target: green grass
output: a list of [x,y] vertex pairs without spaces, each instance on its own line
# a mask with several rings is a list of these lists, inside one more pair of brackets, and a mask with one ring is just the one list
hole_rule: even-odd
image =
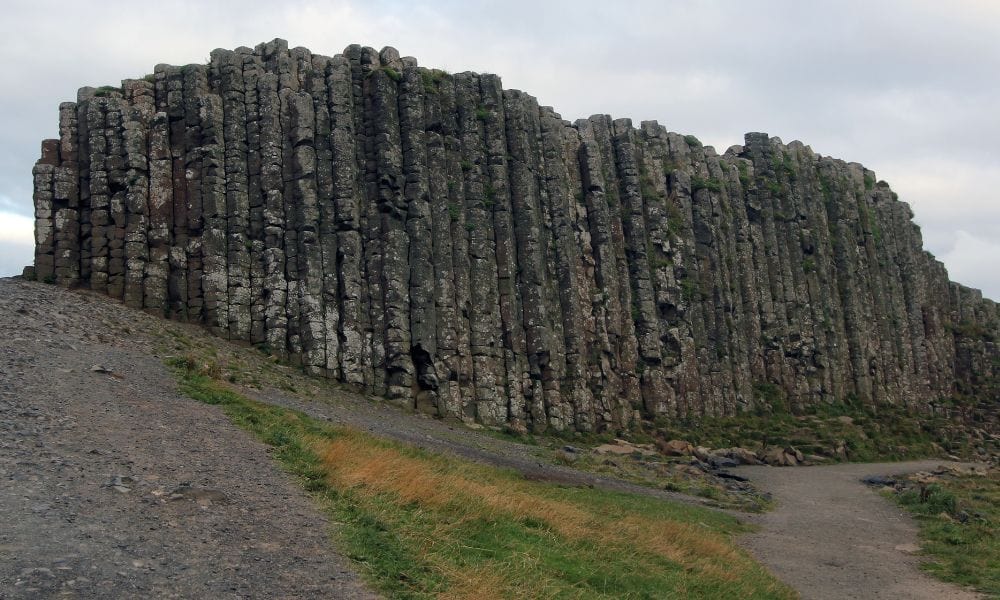
[[105,97],[109,95],[114,92],[119,92],[120,88],[113,86],[100,86],[95,90],[93,95],[96,97]]
[[973,587],[993,598],[1000,598],[1000,474],[994,471],[985,476],[961,476],[954,479],[944,479],[928,486],[924,495],[914,488],[892,496],[899,504],[914,514],[919,526],[923,552],[930,560],[921,565],[925,570],[941,580]]
[[373,586],[389,598],[793,598],[794,593],[733,545],[729,537],[746,529],[730,516],[708,510],[590,488],[568,488],[525,480],[515,473],[436,455],[314,420],[300,413],[251,401],[202,371],[197,361],[182,357],[168,361],[178,375],[180,390],[194,399],[219,406],[232,421],[274,448],[272,454],[296,478],[338,525],[335,534],[338,547],[354,560]]
[[705,188],[711,192],[720,192],[723,187],[722,183],[718,180],[713,178],[705,179],[696,176],[692,178],[692,193]]
[[[970,455],[969,438],[952,421],[902,407],[862,407],[849,402],[828,406],[812,407],[796,415],[785,406],[783,398],[775,397],[769,401],[773,407],[768,411],[746,412],[735,416],[694,418],[656,422],[658,433],[666,439],[684,439],[696,445],[718,448],[739,446],[754,450],[767,446],[795,446],[804,453],[823,456],[832,461],[848,460],[855,462],[889,461],[941,456],[945,453]],[[843,442],[848,456],[837,456],[833,451]],[[759,385],[754,394],[767,396],[768,389]]]
[[[578,458],[571,463],[566,463],[575,468],[618,478],[649,487],[702,497],[712,501],[710,505],[718,507],[756,513],[765,512],[773,506],[773,501],[760,493],[730,491],[717,482],[713,482],[704,475],[700,476],[677,468],[671,464],[671,459],[659,458],[651,463],[648,459],[626,455],[605,456],[581,452]],[[554,461],[561,462],[561,454],[556,450]]]
[[399,83],[402,79],[402,74],[394,69],[390,67],[382,67],[382,71],[393,81]]

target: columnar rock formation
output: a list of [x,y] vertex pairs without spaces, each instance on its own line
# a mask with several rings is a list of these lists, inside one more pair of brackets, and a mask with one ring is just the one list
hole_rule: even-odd
[[215,50],[208,65],[157,66],[153,75],[112,88],[82,88],[76,102],[60,105],[59,139],[45,141],[35,171],[37,278],[94,290],[175,319],[204,323],[220,336],[256,344],[309,370],[440,415],[518,427],[593,430],[627,428],[639,418],[731,414],[785,397],[791,409],[849,399],[926,407],[960,393],[996,404],[998,305],[949,280],[944,267],[925,251],[908,206],[863,166],[817,155],[809,147],[754,132],[723,154],[657,124],[598,116],[570,123],[520,90],[503,90],[498,76],[428,70],[393,50],[352,46],[331,59],[276,40],[253,49]]

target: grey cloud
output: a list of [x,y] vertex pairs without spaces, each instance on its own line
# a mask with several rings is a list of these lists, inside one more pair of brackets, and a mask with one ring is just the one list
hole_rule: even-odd
[[787,141],[798,138],[821,153],[867,164],[911,203],[931,249],[966,282],[1000,298],[1000,284],[968,262],[979,246],[957,232],[988,243],[1000,221],[996,190],[1000,188],[1000,111],[1000,5],[986,0],[946,3],[917,0],[792,2],[781,0],[750,2],[709,1],[604,3],[591,1],[526,2],[246,2],[106,2],[96,8],[73,2],[19,2],[6,9],[0,29],[0,77],[8,84],[0,101],[0,124],[6,142],[0,154],[0,198],[9,197],[18,213],[30,215],[30,170],[41,138],[54,135],[57,103],[74,97],[77,86],[105,84],[149,72],[157,62],[200,62],[213,48],[255,44],[277,36],[329,55],[352,43],[393,46],[431,67],[498,72],[507,86],[524,89],[571,120],[599,112],[641,120],[655,119],[674,130],[693,134],[720,149],[741,141],[744,131],[766,131]]

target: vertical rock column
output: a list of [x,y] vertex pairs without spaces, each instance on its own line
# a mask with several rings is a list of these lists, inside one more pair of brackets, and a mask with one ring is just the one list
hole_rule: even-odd
[[110,221],[106,230],[108,246],[108,281],[107,294],[114,298],[122,300],[124,292],[125,253],[124,244],[126,221],[126,193],[127,185],[124,167],[124,154],[123,133],[125,102],[119,92],[111,92],[106,99],[106,124],[105,137],[106,147],[105,164],[109,193],[109,211]]
[[507,172],[510,183],[510,209],[508,218],[513,229],[516,252],[511,253],[517,267],[510,273],[516,279],[522,326],[516,328],[515,333],[518,344],[511,349],[519,380],[527,372],[527,378],[522,383],[527,406],[521,408],[523,415],[512,415],[512,421],[529,417],[532,430],[541,431],[548,425],[547,411],[559,414],[562,403],[560,385],[565,367],[564,339],[553,331],[553,325],[561,328],[560,304],[548,294],[551,288],[547,271],[549,250],[544,227],[548,215],[542,210],[542,192],[540,185],[544,165],[540,146],[541,130],[538,104],[534,98],[517,91],[504,93],[504,110],[506,125],[507,151],[510,155]]
[[[302,362],[307,371],[318,374],[326,367],[325,316],[323,305],[323,277],[322,246],[319,238],[320,210],[317,194],[315,132],[316,119],[312,99],[307,92],[299,91],[282,94],[283,105],[287,106],[288,136],[286,142],[291,158],[291,180],[286,182],[286,190],[290,190],[292,213],[288,225],[296,234],[296,288],[298,295],[297,324],[298,342],[301,346]],[[292,272],[288,271],[289,279],[292,282]],[[289,305],[296,300],[289,297]],[[293,345],[289,351],[297,352]],[[289,311],[289,321],[294,317]]]
[[[156,270],[148,272],[150,296],[157,298],[155,307],[169,313],[173,318],[199,320],[200,314],[189,311],[193,282],[200,286],[200,270],[191,272],[195,262],[189,254],[191,214],[194,210],[193,196],[189,192],[195,178],[187,163],[188,155],[199,141],[191,134],[187,117],[187,106],[191,101],[190,79],[192,71],[204,66],[189,65],[181,68],[167,67],[166,96],[161,107],[158,88],[157,110],[165,111],[168,132],[157,132],[161,140],[167,137],[169,144],[169,168],[171,186],[168,197],[165,188],[157,192],[161,198],[170,197],[169,204],[156,207]],[[158,179],[164,177],[168,167],[161,161],[157,166],[158,186],[166,185]],[[154,220],[150,206],[150,221]]]
[[[424,95],[424,136],[426,151],[426,171],[430,230],[427,232],[431,255],[429,259],[433,266],[433,295],[435,351],[430,356],[437,381],[436,397],[436,413],[442,416],[461,417],[463,405],[460,382],[459,331],[464,329],[465,320],[460,317],[456,304],[456,271],[453,259],[453,249],[458,240],[453,239],[452,224],[458,218],[457,201],[461,177],[454,172],[459,168],[456,161],[450,159],[448,144],[454,145],[454,124],[453,95],[447,92],[453,88],[444,82],[444,73],[419,68],[418,72]],[[411,264],[416,264],[416,258],[411,254]],[[420,374],[419,360],[415,365]],[[427,408],[418,402],[418,408]]]
[[[323,241],[320,236],[321,226],[321,210],[318,193],[317,162],[317,124],[316,105],[309,91],[310,85],[322,90],[325,85],[325,74],[315,72],[312,54],[301,48],[291,50],[291,55],[296,64],[294,71],[300,89],[282,98],[288,109],[288,138],[286,142],[286,160],[291,160],[291,182],[286,182],[286,190],[290,190],[292,211],[290,225],[295,230],[296,252],[295,278],[289,266],[288,275],[289,281],[294,283],[298,295],[297,322],[298,342],[301,346],[302,362],[308,373],[323,374],[327,365],[324,296],[323,290],[324,280]],[[289,305],[293,305],[296,299],[289,297]],[[293,313],[289,311],[289,321],[293,320]]]
[[[642,177],[634,130],[628,119],[614,121],[612,141],[619,180],[619,192],[625,249],[632,292],[631,296],[632,304],[629,308],[635,328],[635,337],[639,355],[636,367],[642,386],[643,405],[647,414],[654,415],[673,411],[673,390],[665,381],[663,376],[658,325],[648,252]],[[647,193],[650,202],[656,202],[651,189]],[[645,186],[651,187],[648,181]]]
[[[499,78],[494,75],[483,74],[479,80],[481,97],[476,116],[482,128],[484,157],[483,195],[478,199],[485,213],[492,220],[500,322],[500,371],[506,403],[504,420],[520,431],[524,428],[526,419],[525,396],[531,394],[542,403],[542,387],[539,367],[534,370],[540,375],[530,381],[526,344],[524,304],[520,285],[523,281],[518,274],[520,254],[515,229],[508,155],[506,116],[503,91]],[[539,340],[534,349],[538,352],[545,341]],[[544,329],[543,323],[539,320],[532,325]],[[538,306],[530,310],[544,311],[544,307]]]
[[266,344],[265,316],[267,296],[269,291],[265,286],[266,267],[265,252],[265,190],[263,184],[263,159],[261,147],[262,136],[261,122],[260,80],[264,74],[262,57],[256,48],[253,53],[242,53],[244,100],[246,115],[246,136],[247,152],[246,159],[247,195],[249,214],[247,241],[249,256],[249,341],[256,345]]
[[182,195],[184,202],[175,201],[176,208],[172,252],[177,255],[171,264],[171,278],[178,287],[176,310],[191,321],[204,322],[205,309],[204,284],[204,253],[203,234],[205,229],[204,206],[205,177],[207,173],[205,155],[202,145],[204,137],[201,109],[202,99],[208,89],[207,68],[203,65],[188,65],[181,68],[181,87],[176,109],[172,108],[170,112],[178,115],[179,123],[171,127],[171,136],[181,136],[183,143],[173,144],[173,169],[176,193]]
[[229,337],[228,294],[227,225],[225,154],[225,142],[224,137],[225,125],[223,101],[217,94],[207,93],[198,97],[201,138],[202,175],[201,180],[201,192],[203,225],[201,246],[203,274],[202,281],[204,308],[204,323],[218,336]]
[[143,80],[131,80],[124,82],[127,104],[124,120],[124,145],[126,174],[124,254],[125,258],[124,301],[126,305],[135,308],[142,308],[144,303],[144,283],[149,256],[148,240],[149,222],[149,181],[148,136],[150,122],[155,111],[154,89],[151,83]]
[[59,162],[58,140],[44,140],[41,145],[41,155],[33,167],[33,197],[35,213],[35,226],[34,230],[35,244],[35,274],[39,281],[56,282],[55,268],[56,248],[56,214],[58,210],[54,202],[53,193],[54,174],[56,166]]
[[[334,184],[332,138],[332,122],[330,106],[330,79],[331,59],[313,54],[311,67],[306,85],[313,102],[313,111],[315,119],[314,140],[316,151],[316,183],[318,220],[317,231],[320,255],[322,320],[323,339],[318,341],[323,347],[324,364],[313,366],[316,370],[328,376],[340,378],[340,329],[341,313],[339,293],[337,220],[334,199]],[[318,358],[318,351],[313,355]]]
[[[435,247],[435,272],[440,282],[436,287],[438,314],[438,349],[442,364],[441,375],[447,370],[448,396],[445,402],[445,414],[465,419],[474,419],[476,410],[474,370],[471,345],[471,259],[469,251],[469,235],[464,204],[466,179],[464,174],[472,169],[472,163],[464,158],[460,126],[460,115],[456,102],[456,79],[444,73],[437,72],[432,75],[436,81],[436,102],[429,102],[430,108],[439,107],[441,148],[439,153],[431,142],[429,146],[429,161],[441,160],[443,181],[435,176],[437,169],[431,169],[432,202],[434,207]],[[443,194],[433,193],[434,187],[444,185]],[[428,121],[428,130],[432,129],[436,122],[432,119]],[[436,136],[430,131],[431,141]]]
[[[288,357],[287,334],[288,321],[285,309],[288,291],[285,276],[286,256],[284,242],[284,233],[286,226],[285,201],[282,167],[282,154],[283,142],[281,120],[281,104],[278,93],[279,76],[270,70],[258,79],[261,173],[261,183],[263,198],[264,249],[263,288],[265,343],[267,349],[280,357]],[[260,49],[265,61],[277,60],[273,55],[281,50],[267,46]]]
[[433,241],[434,224],[430,200],[430,171],[428,167],[428,154],[424,81],[419,68],[412,59],[402,59],[398,101],[404,182],[403,194],[407,209],[406,225],[409,247],[408,261],[409,269],[408,277],[410,308],[410,355],[415,375],[413,394],[418,408],[427,412],[438,413],[440,383],[435,363],[437,352],[437,316],[435,302],[435,287],[437,279],[435,271]]
[[464,176],[464,194],[465,236],[468,240],[470,345],[474,377],[476,417],[481,423],[501,424],[507,419],[507,403],[504,394],[505,367],[503,362],[497,265],[497,256],[493,226],[492,210],[487,210],[485,200],[487,195],[489,179],[488,161],[483,144],[482,121],[489,118],[489,114],[482,106],[479,77],[469,73],[455,75],[456,105],[458,117],[458,133],[461,143],[462,169]]
[[375,164],[377,180],[377,217],[380,223],[380,240],[383,248],[382,269],[383,300],[384,304],[386,393],[389,398],[408,405],[413,395],[414,369],[410,351],[410,288],[409,237],[406,230],[406,222],[409,209],[406,194],[406,176],[403,169],[403,147],[400,130],[398,90],[396,80],[401,78],[402,64],[397,52],[391,48],[384,48],[380,56],[381,68],[373,72],[371,79],[371,90]]
[[[90,288],[100,293],[108,293],[109,233],[112,229],[110,225],[110,192],[105,161],[107,146],[105,117],[107,101],[106,97],[95,97],[92,92],[82,103],[85,112],[88,156],[88,185],[90,237],[89,251],[90,259]],[[57,232],[60,224],[57,213]]]
[[371,368],[364,362],[366,354],[363,327],[366,309],[363,299],[363,257],[360,228],[360,212],[362,201],[358,168],[353,84],[350,61],[342,55],[332,59],[328,78],[331,137],[330,141],[332,168],[332,204],[337,250],[336,258],[337,292],[340,310],[338,337],[340,344],[339,374],[343,382],[360,387],[366,383],[365,371]]
[[[575,131],[548,107],[536,108],[539,114],[540,157],[544,164],[544,178],[541,183],[542,193],[546,196],[550,229],[550,238],[553,281],[548,282],[555,290],[560,308],[562,339],[552,341],[563,355],[564,367],[561,394],[563,402],[555,406],[550,403],[547,409],[547,420],[557,431],[569,428],[588,431],[595,427],[593,394],[587,383],[589,367],[586,362],[587,358],[585,340],[594,334],[593,320],[590,314],[590,287],[581,273],[581,258],[576,244],[574,226],[579,207],[577,197],[582,197],[578,175],[579,171],[574,152],[567,153],[567,147],[575,150],[579,139]],[[540,413],[537,402],[530,406],[533,425],[539,430]],[[571,172],[578,176],[574,181]]]
[[[683,398],[675,394],[679,368],[682,364],[682,340],[690,338],[690,331],[685,318],[683,292],[678,280],[678,274],[686,274],[684,269],[683,236],[687,221],[684,217],[678,186],[671,186],[671,177],[677,183],[679,178],[674,174],[680,166],[680,159],[671,154],[672,136],[656,122],[642,122],[643,165],[640,171],[640,189],[643,199],[648,240],[647,252],[657,318],[660,352],[660,366],[646,367],[643,376],[648,372],[652,381],[658,380],[672,389],[664,394],[667,399],[673,393],[673,401],[659,408],[666,413],[683,413]],[[654,392],[643,392],[648,396],[656,397]]]
[[589,233],[589,248],[584,248],[593,257],[593,275],[592,302],[597,328],[597,338],[591,341],[587,351],[590,367],[595,375],[591,385],[600,401],[604,420],[623,421],[631,411],[631,403],[626,395],[620,367],[619,345],[622,337],[620,315],[622,308],[616,256],[612,236],[611,209],[617,207],[617,196],[615,190],[608,190],[601,153],[596,141],[589,121],[577,121],[582,139],[579,152],[579,160]]
[[382,218],[380,212],[379,191],[380,187],[375,152],[375,127],[373,103],[373,88],[376,76],[381,69],[381,63],[378,53],[372,48],[351,47],[346,50],[352,65],[352,78],[355,95],[354,107],[356,116],[355,131],[359,152],[358,161],[363,189],[362,218],[361,222],[365,280],[363,304],[366,308],[365,346],[366,386],[371,392],[381,395],[386,393],[386,333],[385,307],[384,252],[382,240]]
[[225,209],[223,215],[225,219],[225,252],[227,281],[225,298],[228,335],[232,339],[249,341],[252,321],[251,314],[250,249],[249,229],[250,211],[248,184],[248,162],[246,94],[244,80],[244,56],[249,50],[240,48],[236,51],[213,51],[211,77],[216,84],[222,103],[223,118],[222,139],[225,181]]
[[54,263],[56,279],[63,285],[78,285],[81,277],[80,261],[81,257],[80,229],[81,221],[78,158],[78,119],[76,105],[72,103],[62,103],[59,110],[59,145],[58,150],[59,162],[53,173],[52,190],[53,210],[57,220],[55,232],[56,236],[56,254]]

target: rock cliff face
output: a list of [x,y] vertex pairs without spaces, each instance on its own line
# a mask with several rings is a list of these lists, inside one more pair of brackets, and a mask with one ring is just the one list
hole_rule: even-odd
[[754,133],[722,154],[656,124],[601,116],[570,123],[523,92],[503,89],[498,76],[428,70],[394,51],[351,46],[331,59],[276,40],[253,49],[215,50],[208,65],[157,66],[153,75],[112,88],[81,88],[77,102],[60,105],[59,139],[45,141],[35,171],[36,277],[63,285],[83,286],[173,319],[203,323],[221,336],[256,344],[309,370],[432,413],[532,429],[621,430],[644,418],[731,414],[765,404],[778,411],[854,399],[871,404],[903,404],[934,411],[955,395],[997,406],[998,305],[949,280],[945,268],[924,250],[909,207],[868,169],[816,154],[809,147]]

